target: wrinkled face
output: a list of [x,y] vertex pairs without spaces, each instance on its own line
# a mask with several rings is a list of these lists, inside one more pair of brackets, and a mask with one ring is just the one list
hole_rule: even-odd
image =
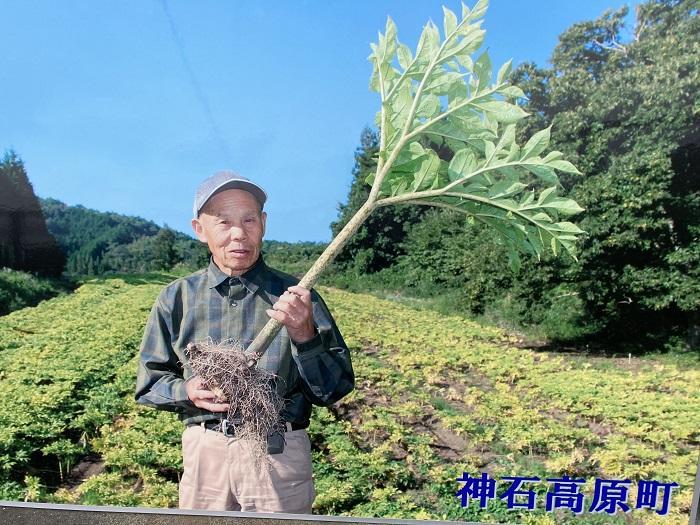
[[266,213],[260,211],[260,205],[251,193],[238,189],[227,189],[212,196],[201,211],[198,219],[192,219],[192,225],[199,240],[207,243],[215,262],[224,273],[234,276],[243,274],[254,265],[258,258],[262,247],[262,241],[265,231]]

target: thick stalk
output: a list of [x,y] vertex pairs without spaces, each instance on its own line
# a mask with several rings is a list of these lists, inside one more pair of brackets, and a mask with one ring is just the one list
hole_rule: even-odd
[[[351,219],[332,241],[300,281],[298,285],[310,290],[316,283],[321,274],[334,259],[376,207],[373,201],[368,200]],[[266,350],[283,326],[280,322],[271,318],[246,350],[253,356],[258,355],[248,363],[250,367]]]

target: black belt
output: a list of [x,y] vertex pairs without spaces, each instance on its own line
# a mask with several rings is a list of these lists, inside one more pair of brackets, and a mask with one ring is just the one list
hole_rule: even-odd
[[[227,437],[234,437],[236,427],[241,425],[243,421],[237,420],[231,421],[224,419],[215,419],[213,420],[208,420],[201,423],[205,428],[223,433]],[[291,430],[293,431],[308,428],[309,423],[282,422],[279,426],[279,430],[283,432]]]

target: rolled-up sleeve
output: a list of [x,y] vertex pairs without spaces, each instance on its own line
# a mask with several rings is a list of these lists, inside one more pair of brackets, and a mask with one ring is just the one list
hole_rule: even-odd
[[141,344],[137,373],[135,399],[138,403],[166,410],[178,411],[184,408],[194,406],[187,396],[182,370],[176,353],[172,347],[172,316],[163,303],[162,294],[157,299],[150,312]]
[[314,290],[313,295],[313,312],[317,333],[311,340],[298,344],[292,343],[292,356],[297,365],[302,380],[301,384],[304,395],[311,403],[321,406],[327,406],[337,401],[354,389],[355,382],[353,370],[349,351],[335,322],[322,298]]

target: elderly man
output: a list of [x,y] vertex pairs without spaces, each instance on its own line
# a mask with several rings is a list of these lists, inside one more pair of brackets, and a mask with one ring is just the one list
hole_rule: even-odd
[[[176,411],[186,427],[182,435],[183,473],[179,488],[179,508],[300,513],[310,513],[315,493],[312,478],[310,444],[307,432],[312,404],[326,406],[338,400],[354,388],[354,376],[348,349],[322,298],[315,292],[297,286],[297,279],[266,266],[261,251],[267,216],[262,208],[268,196],[260,186],[229,171],[218,173],[202,182],[195,195],[192,224],[198,239],[208,245],[211,255],[209,267],[172,282],[161,291],[150,313],[141,346],[136,388],[136,400],[140,403],[162,409]],[[284,326],[257,365],[278,374],[278,390],[286,402],[280,418],[285,429],[283,450],[269,446],[271,471],[257,469],[247,446],[236,437],[233,425],[224,419],[229,405],[203,386],[200,377],[194,376],[184,353],[187,344],[211,338],[216,341],[232,338],[247,346],[264,326],[269,317],[279,320]]]

